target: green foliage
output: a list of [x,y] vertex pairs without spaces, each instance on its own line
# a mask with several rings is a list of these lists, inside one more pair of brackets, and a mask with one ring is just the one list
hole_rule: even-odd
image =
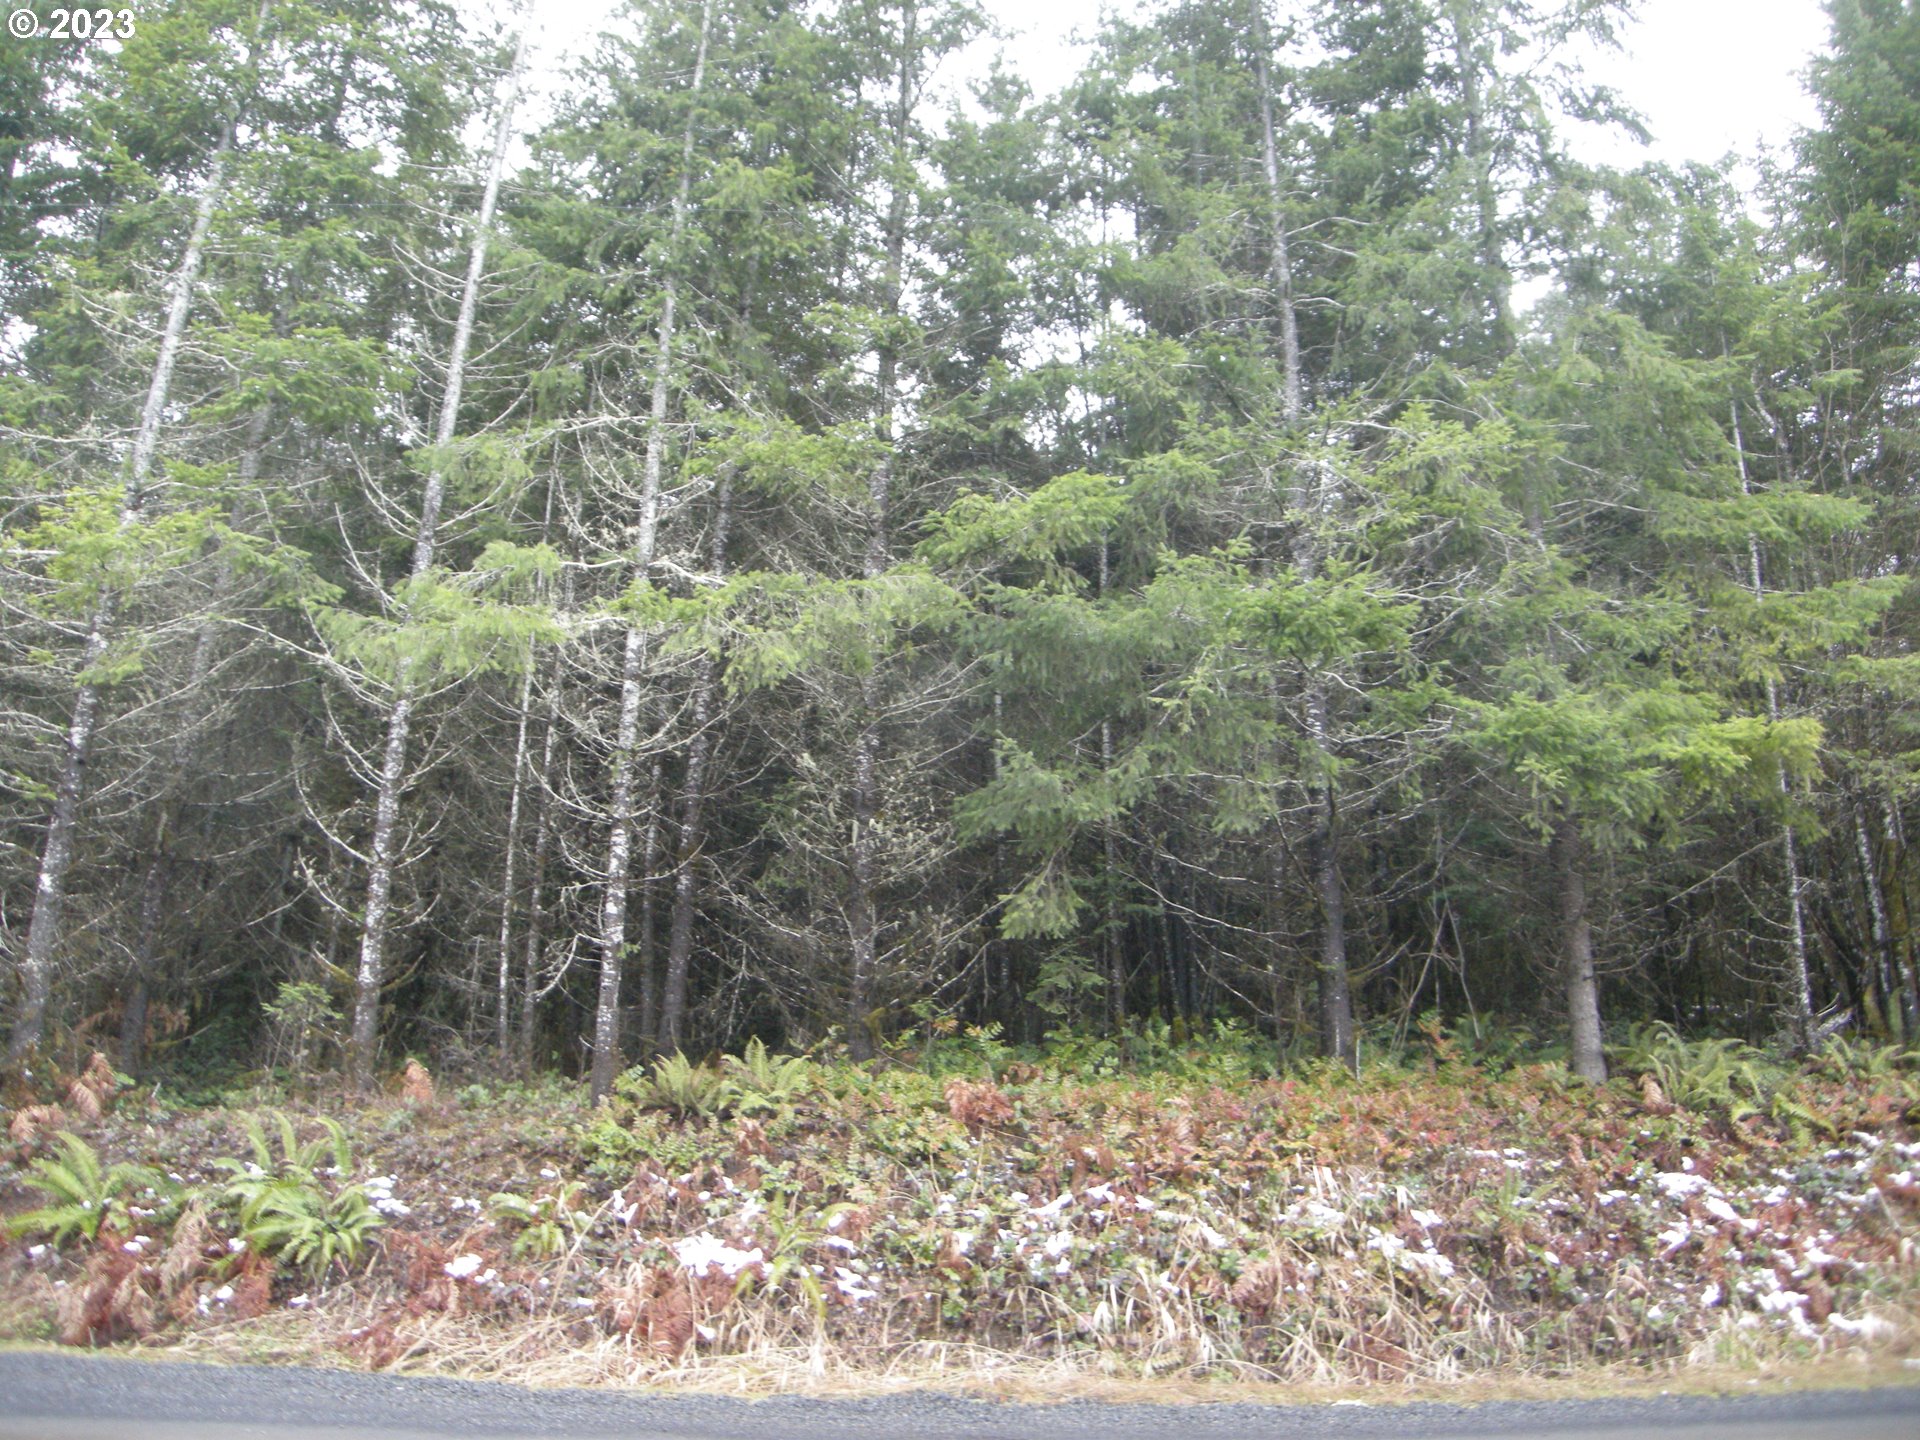
[[319,1117],[321,1135],[303,1142],[291,1118],[275,1111],[271,1133],[258,1115],[248,1115],[245,1127],[251,1158],[221,1157],[212,1165],[233,1177],[222,1190],[221,1201],[233,1209],[241,1237],[263,1254],[283,1258],[317,1278],[337,1264],[344,1273],[357,1263],[373,1230],[385,1223],[362,1184],[345,1182],[353,1167],[350,1143],[342,1126],[329,1117]]
[[1810,1058],[1809,1063],[1815,1071],[1848,1082],[1912,1082],[1920,1077],[1920,1049],[1891,1044],[1877,1044],[1870,1041],[1839,1035],[1827,1040]]
[[1752,1045],[1729,1037],[1688,1040],[1662,1021],[1634,1027],[1617,1050],[1618,1063],[1625,1070],[1652,1076],[1671,1103],[1700,1113],[1719,1112],[1734,1122],[1764,1113],[1787,1077],[1786,1068]]
[[774,1204],[767,1212],[766,1221],[773,1237],[760,1275],[751,1267],[743,1268],[737,1287],[738,1294],[748,1294],[757,1286],[770,1291],[779,1289],[790,1282],[798,1288],[812,1311],[816,1323],[824,1322],[826,1314],[826,1293],[814,1265],[808,1263],[809,1255],[831,1232],[835,1218],[855,1208],[846,1202],[833,1203],[813,1212],[805,1209],[800,1197],[788,1195]]
[[227,1193],[239,1201],[237,1217],[241,1238],[260,1252],[285,1260],[318,1279],[337,1263],[343,1274],[356,1266],[374,1229],[385,1223],[360,1185],[341,1186],[330,1194],[315,1185],[283,1176],[263,1185],[237,1180]]
[[535,646],[558,643],[565,635],[549,608],[536,601],[512,598],[524,578],[548,567],[548,551],[492,545],[473,569],[458,574],[438,571],[402,582],[396,593],[397,612],[392,616],[373,616],[326,603],[309,607],[315,625],[341,655],[389,683],[401,675],[448,680],[524,668]]
[[616,1079],[615,1093],[641,1110],[664,1109],[681,1118],[716,1119],[735,1114],[791,1114],[794,1104],[814,1088],[816,1080],[814,1063],[804,1056],[777,1057],[770,1053],[762,1040],[753,1036],[740,1056],[722,1055],[718,1066],[696,1065],[679,1052],[656,1060],[648,1072],[635,1068]]
[[813,1089],[815,1084],[814,1065],[806,1056],[777,1057],[771,1054],[758,1036],[750,1038],[740,1056],[722,1056],[722,1067],[731,1074],[734,1089],[733,1108],[739,1114],[771,1113],[790,1114],[795,1103]]
[[682,1117],[715,1118],[731,1112],[739,1097],[738,1087],[723,1069],[692,1063],[680,1052],[656,1060],[649,1071],[631,1069],[616,1080],[615,1093],[641,1109],[666,1109]]
[[521,1227],[512,1244],[512,1255],[516,1258],[550,1259],[565,1253],[592,1221],[591,1212],[575,1208],[584,1187],[580,1182],[561,1182],[547,1193],[531,1198],[511,1192],[496,1192],[489,1197],[487,1207],[490,1218]]
[[994,1075],[1018,1053],[1003,1037],[1002,1028],[998,1022],[962,1026],[945,1017],[933,1015],[930,1006],[922,1002],[919,1011],[929,1033],[919,1052],[919,1064],[931,1077],[955,1074],[969,1076]]
[[337,1041],[341,1015],[328,988],[312,981],[288,980],[279,985],[273,998],[262,1003],[262,1013],[274,1030],[274,1063],[285,1063],[298,1075],[306,1073],[317,1042]]
[[[1102,972],[1083,955],[1073,949],[1058,949],[1049,954],[1036,966],[1034,983],[1028,993],[1027,999],[1040,1010],[1055,1017],[1066,1017],[1079,1013],[1086,1000],[1103,992],[1108,981]],[[1024,921],[1031,916],[1023,910],[1021,922],[1014,921],[1013,912],[1019,901],[1017,896],[1009,905],[1008,923],[1021,925],[1021,931],[1008,930],[1003,924],[1003,933],[1012,937],[1023,932],[1030,934],[1047,933],[1043,930],[1025,932]]]
[[175,1190],[165,1176],[149,1167],[123,1162],[104,1168],[95,1149],[73,1132],[61,1131],[55,1137],[56,1156],[38,1156],[20,1182],[45,1197],[48,1203],[6,1219],[7,1234],[14,1236],[45,1234],[56,1247],[75,1239],[96,1240],[103,1228],[131,1230],[130,1205],[133,1199],[143,1196],[152,1202],[149,1208],[159,1208]]

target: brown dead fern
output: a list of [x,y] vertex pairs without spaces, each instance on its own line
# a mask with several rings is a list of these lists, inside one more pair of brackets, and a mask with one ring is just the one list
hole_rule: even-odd
[[61,1343],[71,1346],[96,1346],[130,1338],[144,1338],[155,1330],[154,1274],[109,1232],[104,1232],[81,1279],[62,1293],[56,1307]]
[[433,1080],[427,1068],[418,1059],[408,1059],[400,1078],[400,1098],[404,1104],[417,1110],[431,1107],[435,1101],[435,1089]]
[[22,1108],[14,1115],[9,1125],[9,1136],[17,1144],[28,1150],[37,1147],[44,1138],[68,1127],[68,1116],[59,1105],[33,1105]]
[[974,1082],[956,1076],[946,1082],[944,1092],[950,1115],[977,1139],[985,1128],[1009,1123],[1014,1117],[1014,1108],[1007,1096],[991,1081]]

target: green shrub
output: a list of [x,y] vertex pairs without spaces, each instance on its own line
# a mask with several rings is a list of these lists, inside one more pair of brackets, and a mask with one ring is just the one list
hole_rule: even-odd
[[733,1081],[718,1068],[690,1063],[682,1053],[655,1060],[650,1072],[632,1068],[616,1080],[615,1092],[641,1109],[666,1109],[684,1118],[692,1115],[710,1119],[730,1112],[739,1096]]
[[1671,1103],[1697,1113],[1722,1113],[1732,1122],[1767,1113],[1774,1095],[1786,1078],[1786,1070],[1758,1048],[1738,1039],[1723,1037],[1686,1040],[1664,1022],[1632,1027],[1625,1042],[1614,1049],[1618,1069],[1651,1077]]
[[795,1103],[815,1087],[815,1066],[806,1056],[774,1057],[758,1037],[749,1039],[741,1057],[724,1056],[721,1064],[731,1075],[734,1086],[733,1108],[740,1114],[771,1113],[790,1113]]
[[37,1158],[21,1183],[47,1197],[48,1204],[9,1218],[4,1224],[9,1235],[45,1234],[57,1247],[76,1237],[94,1241],[109,1220],[116,1229],[132,1229],[128,1198],[144,1192],[163,1199],[172,1197],[174,1187],[156,1170],[126,1162],[103,1168],[96,1151],[76,1134],[63,1130],[54,1137],[59,1156]]
[[352,1170],[351,1145],[339,1123],[321,1116],[322,1136],[302,1143],[291,1119],[276,1111],[274,1136],[279,1142],[277,1155],[265,1125],[254,1115],[245,1122],[251,1158],[221,1157],[212,1164],[232,1176],[220,1199],[233,1208],[241,1237],[256,1250],[303,1268],[316,1278],[337,1263],[344,1271],[357,1263],[373,1230],[385,1223],[362,1184],[341,1183]]
[[551,1193],[531,1198],[508,1192],[498,1192],[489,1197],[488,1212],[493,1219],[521,1226],[520,1232],[513,1241],[511,1253],[516,1258],[551,1259],[565,1252],[575,1237],[592,1225],[592,1214],[575,1208],[575,1202],[585,1188],[578,1182],[569,1181],[561,1184]]

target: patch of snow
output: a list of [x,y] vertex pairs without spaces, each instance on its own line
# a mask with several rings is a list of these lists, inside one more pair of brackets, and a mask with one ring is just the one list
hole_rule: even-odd
[[1455,1267],[1449,1258],[1436,1251],[1406,1249],[1399,1255],[1399,1262],[1405,1268],[1424,1271],[1434,1278],[1451,1278],[1455,1273]]
[[679,1240],[673,1247],[678,1262],[691,1273],[705,1275],[716,1267],[729,1276],[735,1276],[748,1266],[763,1263],[764,1253],[757,1247],[747,1252],[728,1245],[707,1231]]
[[1726,1200],[1717,1195],[1708,1195],[1702,1202],[1703,1208],[1715,1218],[1724,1222],[1737,1225],[1748,1231],[1756,1229],[1758,1225],[1757,1221],[1739,1215]]
[[1680,1172],[1661,1172],[1654,1175],[1654,1182],[1670,1198],[1679,1199],[1706,1189],[1707,1181],[1699,1175]]
[[1897,1327],[1878,1316],[1868,1315],[1856,1321],[1835,1311],[1828,1316],[1827,1322],[1830,1327],[1846,1333],[1868,1339],[1879,1338],[1893,1334]]
[[835,1267],[835,1287],[847,1299],[857,1304],[878,1297],[878,1292],[872,1288],[866,1279],[846,1267]]

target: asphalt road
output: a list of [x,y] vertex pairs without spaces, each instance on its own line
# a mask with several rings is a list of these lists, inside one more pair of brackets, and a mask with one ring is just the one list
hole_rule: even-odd
[[1203,1405],[1174,1408],[1077,1402],[1048,1406],[1001,1404],[929,1394],[857,1400],[765,1399],[596,1391],[529,1390],[504,1385],[285,1368],[221,1367],[79,1355],[0,1352],[0,1440],[436,1440],[449,1436],[554,1440],[1071,1440],[1447,1440],[1486,1437],[1604,1440],[1920,1440],[1920,1386],[1717,1400],[1696,1397],[1554,1402],[1508,1401],[1461,1408],[1435,1404],[1306,1406]]

